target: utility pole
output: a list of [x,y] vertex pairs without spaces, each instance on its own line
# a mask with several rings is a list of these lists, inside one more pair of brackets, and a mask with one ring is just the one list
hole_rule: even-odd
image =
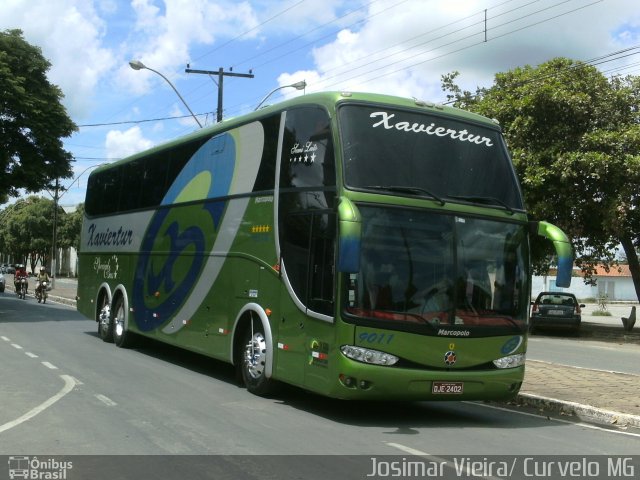
[[193,73],[211,75],[218,75],[218,82],[216,82],[218,87],[218,95],[217,118],[217,122],[222,122],[223,100],[223,80],[224,76],[240,77],[247,78],[254,78],[251,69],[248,74],[246,73],[234,73],[231,67],[229,71],[225,71],[221,66],[217,71],[201,70],[186,68],[185,73]]
[[56,176],[54,199],[53,231],[52,247],[51,268],[51,287],[55,289],[55,279],[57,275],[57,231],[58,205],[60,198],[59,190],[60,192],[59,178]]

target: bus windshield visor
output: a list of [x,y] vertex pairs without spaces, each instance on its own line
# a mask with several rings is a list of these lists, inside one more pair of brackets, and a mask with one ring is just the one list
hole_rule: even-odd
[[376,325],[382,328],[401,329],[435,334],[444,330],[452,332],[463,331],[465,336],[488,336],[525,331],[528,303],[528,281],[527,277],[528,253],[526,230],[524,225],[433,213],[410,209],[358,205],[362,218],[363,230],[359,272],[347,274],[346,321]]
[[433,199],[441,203],[445,201],[473,203],[511,210],[523,210],[520,191],[512,165],[499,129],[480,124],[463,122],[459,119],[413,111],[395,110],[383,106],[343,105],[339,111],[340,132],[342,137],[345,183],[348,188],[388,194],[420,196]]

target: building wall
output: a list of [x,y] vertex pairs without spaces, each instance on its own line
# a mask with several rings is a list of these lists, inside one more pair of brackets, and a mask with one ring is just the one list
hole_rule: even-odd
[[59,249],[56,261],[57,276],[64,277],[77,277],[77,268],[78,262],[77,251],[73,248],[69,248],[67,249]]
[[631,277],[615,277],[599,276],[595,277],[596,281],[596,285],[586,285],[581,277],[573,277],[570,288],[560,288],[555,286],[556,276],[534,276],[532,279],[532,298],[535,298],[540,291],[567,291],[573,293],[579,299],[593,298],[597,299],[602,293],[607,295],[608,300],[613,301],[639,301]]

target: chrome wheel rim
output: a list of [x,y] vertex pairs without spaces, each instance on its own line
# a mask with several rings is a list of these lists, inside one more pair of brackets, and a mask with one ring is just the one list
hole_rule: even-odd
[[254,379],[258,379],[263,376],[266,363],[266,354],[267,350],[266,345],[266,340],[264,336],[261,332],[255,332],[248,343],[245,348],[245,368],[248,374]]
[[109,321],[110,313],[110,308],[108,305],[104,305],[101,310],[99,316],[100,326],[102,330],[103,331],[107,331]]
[[116,313],[115,322],[115,332],[118,337],[122,336],[124,332],[124,328],[125,320],[124,310],[123,306],[120,306],[117,311]]

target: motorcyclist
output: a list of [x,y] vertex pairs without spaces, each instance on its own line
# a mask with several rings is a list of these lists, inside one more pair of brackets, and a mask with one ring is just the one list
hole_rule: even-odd
[[15,266],[16,270],[14,276],[14,285],[16,292],[19,290],[18,284],[22,279],[26,279],[25,286],[25,294],[28,290],[28,275],[25,266],[21,264]]
[[41,290],[43,286],[43,282],[49,282],[50,278],[44,266],[42,266],[39,271],[39,273],[36,278],[37,284],[36,291],[40,291]]

